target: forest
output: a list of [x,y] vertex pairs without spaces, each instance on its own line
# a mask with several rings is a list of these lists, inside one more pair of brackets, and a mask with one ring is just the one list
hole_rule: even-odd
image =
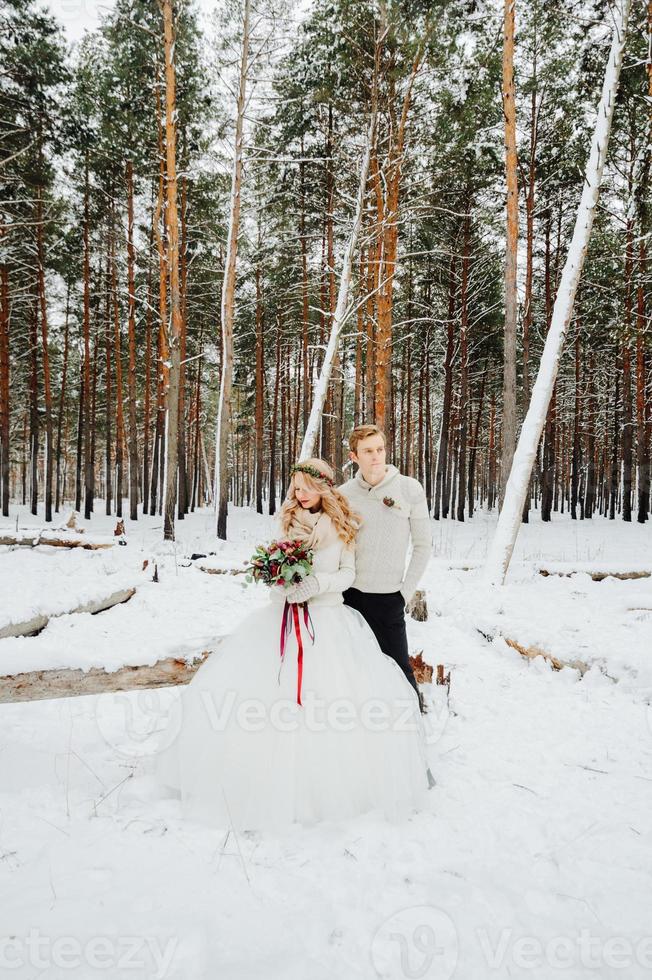
[[[282,0],[228,2],[209,15],[188,0],[116,0],[97,29],[70,46],[54,14],[35,0],[3,0],[0,17],[0,482],[3,516],[13,500],[52,521],[65,506],[118,517],[163,514],[166,539],[189,511],[214,505],[218,536],[226,537],[228,501],[273,515],[286,493],[289,469],[308,444],[348,479],[347,435],[354,425],[374,421],[387,432],[388,459],[423,483],[433,517],[467,521],[480,508],[499,508],[519,429],[528,408],[571,239],[614,25],[614,5],[604,0],[533,0],[502,4],[488,0],[316,0],[301,11]],[[522,519],[535,507],[546,522],[557,513],[644,522],[650,515],[650,447],[652,428],[651,313],[652,2],[632,4],[607,154],[589,246],[542,430]]]
[[[0,966],[15,978],[145,977],[149,980],[398,980],[436,976],[438,980],[650,980],[652,657],[652,192],[652,0],[0,0]],[[369,422],[381,428],[365,438],[350,458],[351,430]]]

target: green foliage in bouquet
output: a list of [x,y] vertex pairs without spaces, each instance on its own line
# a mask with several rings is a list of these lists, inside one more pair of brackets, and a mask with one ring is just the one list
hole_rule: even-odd
[[302,540],[288,540],[286,541],[272,541],[268,546],[258,545],[246,570],[245,579],[247,583],[260,582],[270,586],[281,585],[288,588],[299,583],[312,572],[313,552]]

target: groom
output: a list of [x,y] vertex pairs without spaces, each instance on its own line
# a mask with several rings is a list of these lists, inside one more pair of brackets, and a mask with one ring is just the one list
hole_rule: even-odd
[[[373,631],[383,652],[396,661],[417,693],[421,712],[424,712],[423,697],[417,686],[409,660],[405,618],[405,607],[412,598],[432,551],[432,534],[427,502],[423,486],[415,479],[402,474],[395,466],[386,463],[385,435],[377,425],[368,424],[355,427],[349,437],[350,459],[359,466],[356,475],[338,488],[364,520],[356,539],[356,577],[352,586],[343,592],[344,602],[361,613]],[[406,571],[405,566],[408,546],[411,539],[413,551]]]

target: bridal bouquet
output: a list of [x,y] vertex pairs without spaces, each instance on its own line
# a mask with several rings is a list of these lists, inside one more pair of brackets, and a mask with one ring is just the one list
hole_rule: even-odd
[[298,584],[312,572],[313,551],[305,546],[304,542],[300,540],[284,540],[282,541],[273,541],[267,546],[259,545],[252,556],[246,570],[246,582],[262,582],[268,586],[279,585],[288,588]]
[[[300,583],[312,572],[313,552],[301,539],[273,541],[267,546],[258,545],[246,569],[245,582],[262,582],[269,586],[277,585],[287,589]],[[281,667],[284,661],[287,640],[294,627],[297,640],[297,704],[302,705],[301,697],[303,664],[303,645],[298,604],[290,602],[286,599],[284,604],[281,627],[280,650]],[[314,644],[315,634],[307,603],[301,603],[304,622],[308,635]]]

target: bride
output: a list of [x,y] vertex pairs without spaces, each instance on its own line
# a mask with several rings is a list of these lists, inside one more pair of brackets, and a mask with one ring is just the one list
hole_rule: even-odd
[[342,593],[355,578],[355,536],[361,520],[335,486],[332,468],[322,459],[310,459],[292,467],[290,486],[279,516],[277,539],[301,539],[314,553],[312,572],[297,587],[270,586],[270,602],[249,612],[181,692],[181,722],[176,739],[157,759],[157,775],[180,794],[184,816],[213,826],[240,830],[283,829],[296,821],[307,826],[322,820],[346,818],[377,808],[390,820],[402,820],[423,802],[429,784],[424,731],[417,695],[397,663],[382,652],[372,630],[358,611],[344,604]]

